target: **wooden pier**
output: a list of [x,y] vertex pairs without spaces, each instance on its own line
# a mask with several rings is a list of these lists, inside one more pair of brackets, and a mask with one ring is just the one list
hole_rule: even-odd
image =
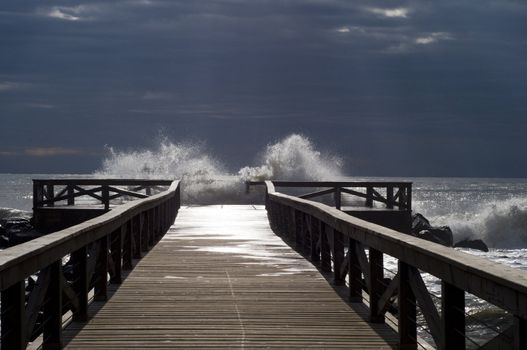
[[[342,192],[366,199],[366,208],[374,210],[372,202],[381,202],[387,211],[407,219],[411,209],[411,187],[406,183],[303,183],[265,182],[265,206],[231,206],[181,207],[179,182],[170,181],[153,193],[137,194],[143,185],[127,183],[125,189],[114,180],[102,184],[90,183],[86,189],[74,184],[46,184],[38,203],[46,208],[64,201],[72,207],[71,198],[89,194],[102,202],[105,214],[3,251],[0,256],[1,326],[1,348],[10,350],[31,348],[58,349],[65,347],[73,349],[268,348],[387,348],[416,349],[423,344],[418,335],[418,327],[425,327],[430,333],[432,346],[441,349],[463,349],[467,347],[465,295],[470,293],[508,312],[513,326],[483,344],[482,349],[527,349],[527,273],[430,242],[350,215],[339,209]],[[440,281],[442,288],[439,303],[433,300],[422,278],[422,273],[429,273]],[[285,187],[331,187],[299,197],[277,192],[274,185]],[[336,208],[310,199],[322,193],[335,195]],[[386,275],[384,261],[386,255],[396,259],[398,268],[393,275]],[[113,207],[109,200],[116,195],[139,198]]]
[[159,243],[140,260],[121,285],[117,287],[108,302],[95,309],[89,323],[72,323],[64,332],[64,341],[67,349],[84,349],[207,348],[211,349],[302,348],[384,349],[396,346],[398,339],[396,332],[385,325],[371,325],[367,323],[368,311],[363,304],[350,305],[343,300],[315,267],[288,246],[270,230],[264,206],[209,206],[182,208],[175,223]]

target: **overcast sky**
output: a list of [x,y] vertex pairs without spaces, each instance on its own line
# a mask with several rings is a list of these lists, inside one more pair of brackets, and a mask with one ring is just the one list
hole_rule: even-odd
[[210,151],[234,170],[251,162],[268,143],[294,132],[306,134],[320,147],[343,156],[347,172],[356,175],[431,176],[480,176],[527,177],[527,2],[502,0],[370,1],[332,0],[211,0],[47,1],[1,0],[0,11],[0,172],[90,172],[100,166],[105,144],[120,149],[153,147],[160,132],[176,142],[183,140],[205,141]]

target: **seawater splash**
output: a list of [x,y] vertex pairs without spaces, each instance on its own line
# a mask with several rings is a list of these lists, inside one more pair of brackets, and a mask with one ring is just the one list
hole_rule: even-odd
[[[100,177],[181,179],[183,202],[188,204],[235,203],[253,203],[257,198],[245,194],[245,181],[252,180],[278,179],[283,180],[333,180],[342,176],[341,171],[342,163],[340,159],[318,151],[314,145],[307,137],[295,133],[274,144],[269,144],[262,153],[260,161],[261,165],[253,167],[244,167],[235,173],[229,172],[223,164],[214,157],[209,154],[203,145],[188,143],[174,143],[167,139],[163,139],[155,150],[123,151],[108,148],[109,155],[104,159],[102,167],[95,175]],[[258,199],[263,199],[258,195]]]
[[449,223],[455,233],[461,238],[482,238],[490,247],[499,248],[514,248],[527,247],[527,199],[523,198],[516,198],[494,203],[489,203],[478,212],[474,213],[467,212],[462,215],[454,214],[447,215],[444,219]]
[[454,235],[454,241],[458,241],[466,238],[471,239],[482,239],[489,247],[496,248],[527,248],[527,197],[517,197],[504,200],[480,203],[476,206],[470,207],[462,211],[455,211],[444,215],[432,216],[430,218],[433,223],[439,225],[447,225],[451,227]]
[[0,219],[20,218],[24,218],[28,219],[31,218],[31,212],[26,211],[12,208],[4,208],[0,207]]
[[308,180],[316,181],[325,180],[334,180],[342,175],[341,171],[342,165],[342,161],[339,157],[323,154],[316,150],[312,142],[307,138],[301,135],[293,134],[274,144],[268,145],[261,159],[262,165],[254,167],[244,167],[239,171],[239,175],[244,179],[257,180],[277,179],[284,180],[295,180],[299,181]]

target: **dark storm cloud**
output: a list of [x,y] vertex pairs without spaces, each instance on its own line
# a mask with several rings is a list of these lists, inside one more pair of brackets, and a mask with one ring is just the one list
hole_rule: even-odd
[[247,1],[235,0],[171,1],[3,1],[0,10],[0,112],[3,134],[0,140],[0,160],[19,156],[19,162],[1,162],[0,171],[38,171],[24,149],[82,149],[89,153],[78,169],[58,155],[48,154],[49,166],[61,171],[95,168],[104,144],[125,148],[148,145],[160,129],[173,139],[203,139],[234,167],[245,163],[268,142],[291,132],[303,132],[320,144],[343,154],[352,173],[399,175],[460,175],[527,176],[527,165],[515,165],[526,153],[521,141],[526,129],[527,61],[526,32],[527,6],[521,1],[461,0],[429,1],[353,1],[335,0]]

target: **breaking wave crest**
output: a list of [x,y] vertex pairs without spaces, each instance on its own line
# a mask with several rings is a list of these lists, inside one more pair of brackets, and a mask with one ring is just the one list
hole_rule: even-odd
[[491,247],[496,248],[527,248],[527,198],[523,197],[519,197],[482,205],[478,205],[478,207],[463,213],[452,213],[438,217],[432,218],[433,222],[450,226],[455,236],[455,241],[466,238],[473,239],[481,239]]
[[31,216],[31,212],[26,211],[12,208],[4,208],[0,207],[0,219],[21,218],[25,218],[29,219]]
[[298,181],[310,180],[314,181],[331,180],[342,176],[341,172],[342,162],[340,158],[323,154],[317,150],[309,139],[301,135],[293,134],[274,144],[268,145],[260,160],[262,165],[254,167],[245,167],[239,170],[239,174],[243,179],[258,180],[276,179],[285,180],[289,180],[294,179]]
[[183,202],[187,204],[240,203],[253,203],[257,200],[262,200],[261,195],[245,195],[245,181],[250,180],[260,181],[270,179],[291,180],[334,180],[342,175],[341,171],[342,163],[339,158],[318,151],[312,141],[302,135],[292,134],[277,142],[266,147],[259,160],[260,165],[252,167],[246,166],[236,172],[231,172],[218,160],[207,152],[206,148],[202,144],[184,143],[175,143],[166,138],[161,141],[155,150],[122,151],[109,147],[107,157],[103,160],[102,169],[96,172],[95,176],[124,178],[181,179]]

